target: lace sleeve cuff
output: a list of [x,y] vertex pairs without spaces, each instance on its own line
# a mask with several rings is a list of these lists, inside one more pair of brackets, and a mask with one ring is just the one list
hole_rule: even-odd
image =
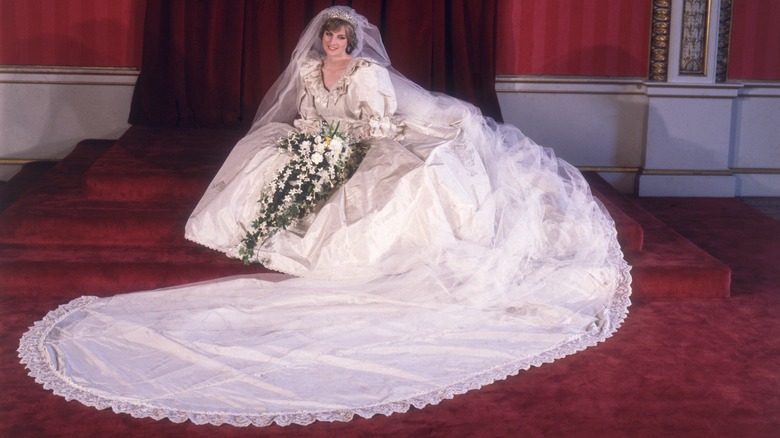
[[296,119],[293,123],[294,127],[304,133],[309,134],[314,134],[318,133],[321,127],[321,120],[303,119]]
[[372,116],[366,119],[357,120],[352,123],[350,127],[350,133],[353,138],[362,139],[360,140],[375,138],[387,138],[396,139],[400,136],[401,131],[391,117],[386,117]]

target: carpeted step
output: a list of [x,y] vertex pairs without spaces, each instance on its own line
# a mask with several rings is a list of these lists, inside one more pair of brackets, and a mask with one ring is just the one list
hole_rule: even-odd
[[64,296],[74,298],[83,295],[109,296],[120,293],[149,290],[220,278],[235,275],[244,275],[270,271],[258,265],[246,266],[239,260],[232,260],[232,263],[212,263],[178,264],[153,261],[129,263],[117,263],[112,261],[72,262],[20,261],[3,262],[0,266],[0,278],[3,278],[2,297],[33,297],[49,295]]
[[137,202],[163,201],[170,202],[189,202],[195,204],[237,141],[245,134],[241,129],[222,129],[218,130],[203,128],[177,129],[167,129],[147,127],[133,127],[84,174],[85,195],[91,199]]
[[694,244],[626,197],[620,208],[643,227],[645,237],[643,251],[636,253],[627,253],[626,257],[632,268],[634,296],[641,299],[650,298],[680,298],[684,297],[711,298],[726,297],[730,295],[731,271],[729,267]]
[[[603,202],[615,219],[626,258],[632,266],[633,290],[634,297],[639,299],[692,297],[703,298],[714,298],[730,296],[731,272],[730,268],[694,244],[639,206],[630,198],[619,193],[595,172],[587,172],[583,174],[588,181],[595,195]],[[638,249],[631,244],[626,244],[627,237],[639,235],[641,245]]]
[[24,165],[21,170],[8,181],[0,184],[0,213],[6,209],[22,195],[36,185],[48,171],[58,164],[54,161],[42,161],[29,163]]
[[644,233],[641,225],[624,211],[621,207],[624,203],[624,197],[605,180],[595,172],[583,172],[583,175],[590,185],[593,195],[602,202],[614,220],[618,235],[618,239],[624,253],[631,253],[641,251],[643,246],[644,238]]
[[0,214],[0,243],[11,243],[37,245],[82,244],[104,246],[155,247],[184,244],[183,231],[187,218],[194,203],[178,203],[168,200],[157,202],[134,202],[93,199],[86,198],[83,177],[107,154],[116,149],[115,141],[90,140],[80,143],[72,153],[36,183],[36,187]]
[[92,199],[126,201],[130,202],[147,201],[162,201],[169,200],[178,202],[189,201],[195,203],[204,192],[213,173],[178,172],[178,173],[148,171],[138,172],[129,171],[124,173],[90,172],[85,178],[85,185],[86,195]]
[[79,207],[79,201],[70,204],[64,203],[58,208],[42,205],[24,208],[12,206],[0,218],[0,243],[9,243],[37,245],[56,244],[85,244],[103,246],[128,246],[132,247],[177,245],[184,243],[183,231],[189,214],[188,208],[159,206],[153,207],[141,207],[129,205],[109,207],[103,206],[86,205]]
[[24,166],[20,172],[0,188],[0,212],[4,211],[23,195],[27,196],[31,192],[38,190],[42,183],[54,174],[65,175],[70,175],[67,179],[72,182],[78,182],[79,178],[74,176],[83,174],[86,170],[90,166],[114,144],[114,140],[96,140],[92,139],[79,142],[74,149],[62,160],[58,162],[45,161],[30,163]]
[[131,263],[144,263],[148,262],[178,264],[208,264],[218,266],[230,266],[241,262],[224,256],[220,253],[190,241],[184,241],[181,245],[156,247],[151,249],[147,247],[119,246],[105,246],[89,244],[82,242],[78,244],[43,243],[37,244],[0,244],[0,264],[8,263],[13,261],[26,262],[42,262],[54,264],[62,262],[77,263],[108,262],[120,264]]
[[673,237],[666,231],[662,240],[656,233],[649,231],[645,252],[626,254],[627,261],[632,265],[633,297],[638,300],[661,298],[721,298],[730,296],[731,269],[693,244],[683,237],[678,235]]
[[60,294],[67,296],[90,295],[106,296],[118,293],[152,289],[201,281],[235,275],[245,275],[270,271],[257,264],[245,266],[241,260],[228,258],[217,252],[186,240],[180,246],[136,247],[99,246],[79,244],[66,245],[53,243],[33,245],[29,244],[0,244],[0,276],[3,280],[2,296],[34,296]]

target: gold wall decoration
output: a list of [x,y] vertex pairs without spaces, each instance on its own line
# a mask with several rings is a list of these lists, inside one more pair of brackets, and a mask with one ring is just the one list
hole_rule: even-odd
[[683,0],[682,17],[682,28],[679,67],[679,74],[684,75],[690,75],[707,76],[707,61],[710,7],[710,0]]
[[728,68],[729,50],[732,15],[732,8],[733,0],[721,0],[719,15],[718,46],[717,50],[716,73],[716,82],[725,82],[728,77]]
[[653,0],[651,35],[649,79],[652,81],[667,81],[669,49],[670,20],[671,16],[671,0]]

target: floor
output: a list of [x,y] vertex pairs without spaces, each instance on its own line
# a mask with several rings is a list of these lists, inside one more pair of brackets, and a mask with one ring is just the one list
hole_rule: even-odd
[[742,197],[741,200],[753,208],[760,211],[778,221],[780,221],[780,197]]

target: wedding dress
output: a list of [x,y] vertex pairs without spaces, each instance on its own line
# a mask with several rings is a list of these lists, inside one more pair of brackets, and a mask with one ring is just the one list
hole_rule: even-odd
[[[492,122],[467,103],[421,90],[391,68],[375,28],[349,8],[335,7],[321,12],[304,33],[289,67],[263,101],[252,129],[235,147],[190,217],[185,237],[235,258],[249,223],[260,213],[257,201],[262,190],[290,157],[275,146],[281,138],[296,130],[311,131],[324,119],[371,145],[357,172],[316,211],[258,246],[254,260],[282,274],[238,276],[160,290],[104,298],[82,297],[53,311],[23,337],[19,352],[35,378],[57,394],[91,405],[137,416],[218,424],[300,424],[406,411],[410,406],[423,407],[586,348],[611,336],[627,314],[630,289],[629,269],[618,246],[614,224],[575,169],[523,135],[517,128]],[[361,44],[341,79],[328,90],[323,83],[317,41],[320,19],[331,14],[347,14],[356,25]]]

